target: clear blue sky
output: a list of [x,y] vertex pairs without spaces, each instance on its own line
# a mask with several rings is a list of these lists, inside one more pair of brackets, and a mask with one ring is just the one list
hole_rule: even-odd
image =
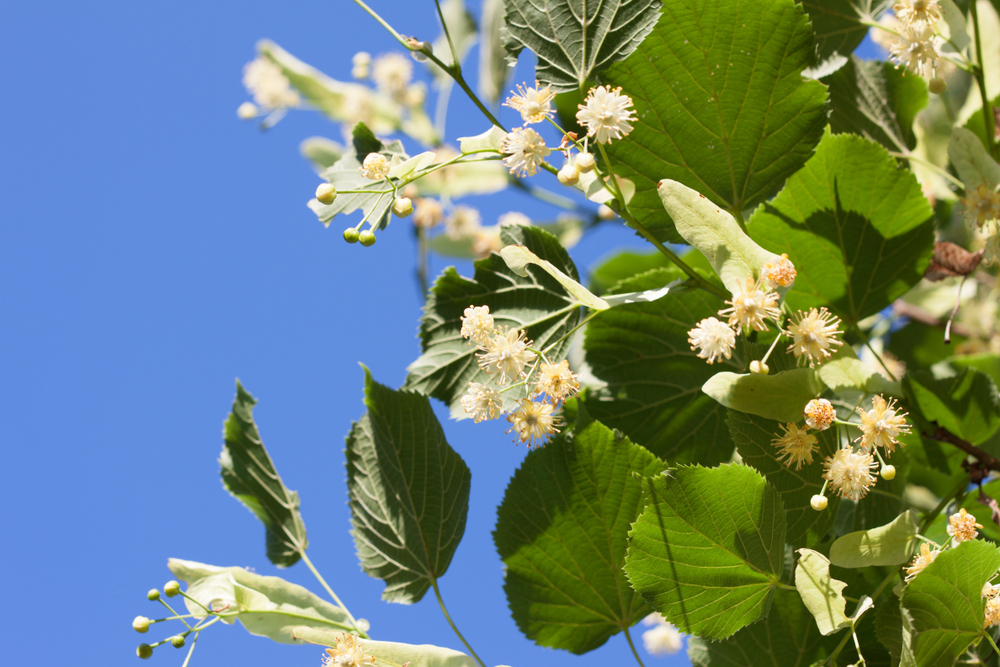
[[[360,573],[349,534],[342,438],[363,411],[361,360],[381,383],[399,387],[419,349],[415,335],[421,303],[412,279],[414,246],[405,224],[392,227],[372,249],[344,244],[339,221],[327,231],[304,205],[319,181],[297,151],[298,141],[310,135],[340,136],[339,130],[311,112],[294,112],[267,134],[236,119],[235,109],[246,97],[239,78],[256,40],[265,36],[336,78],[348,79],[353,53],[390,51],[395,42],[349,0],[317,2],[8,3],[0,27],[0,81],[5,91],[0,139],[0,341],[0,440],[5,458],[1,483],[6,664],[68,659],[81,666],[136,664],[135,644],[162,638],[156,629],[141,637],[129,627],[134,615],[159,616],[144,593],[170,579],[165,560],[171,556],[277,574],[319,590],[304,565],[280,573],[266,561],[261,525],[221,488],[216,460],[237,376],[261,401],[255,417],[286,484],[300,492],[314,562],[357,616],[370,618],[377,638],[461,648],[430,597],[412,607],[381,603],[382,583]],[[585,657],[539,648],[521,635],[510,618],[502,588],[502,568],[490,539],[498,501],[525,452],[493,426],[445,421],[447,438],[473,470],[471,508],[465,538],[440,586],[455,620],[488,664],[568,666],[627,664],[632,660],[622,636]],[[315,647],[287,647],[220,624],[202,635],[192,665],[318,666],[321,652]],[[403,31],[430,40],[439,33],[431,1],[372,0]],[[605,227],[571,252],[583,270],[616,245],[640,245],[626,229]],[[510,193],[474,202],[488,224],[510,209],[553,215],[554,211]],[[488,127],[459,91],[452,96],[449,137],[478,133]],[[152,663],[180,666],[184,652],[158,648]],[[649,666],[688,664],[681,658],[649,660]],[[521,63],[515,81],[531,80],[530,63]],[[435,259],[434,275],[447,264]]]

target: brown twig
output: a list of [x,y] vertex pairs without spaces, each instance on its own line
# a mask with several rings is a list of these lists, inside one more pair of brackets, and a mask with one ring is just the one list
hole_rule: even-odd
[[954,445],[968,454],[976,458],[976,463],[977,467],[989,470],[1000,471],[1000,460],[953,434],[942,426],[936,425],[936,429],[933,434],[925,432],[921,433],[925,437]]
[[[937,317],[924,309],[900,300],[893,302],[893,309],[894,313],[922,323],[931,326],[944,328],[946,323],[942,321]],[[954,323],[951,328],[951,332],[957,335],[965,337],[974,337],[975,335],[969,328],[960,323]]]

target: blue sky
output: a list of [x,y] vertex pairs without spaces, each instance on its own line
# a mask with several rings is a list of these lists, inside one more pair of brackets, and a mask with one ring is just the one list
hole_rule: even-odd
[[[159,616],[144,592],[168,581],[167,556],[280,574],[264,557],[263,528],[221,488],[216,460],[237,376],[260,401],[255,417],[286,484],[299,491],[314,562],[357,616],[370,618],[377,638],[461,648],[431,598],[411,607],[381,603],[382,583],[360,573],[348,531],[343,438],[362,411],[362,361],[384,385],[399,386],[419,349],[415,335],[421,303],[412,278],[414,243],[405,225],[395,225],[370,249],[344,244],[338,223],[326,231],[305,205],[319,181],[298,153],[298,142],[312,134],[339,138],[341,132],[312,112],[294,112],[268,133],[236,120],[235,109],[246,97],[239,80],[257,39],[266,37],[334,77],[347,80],[355,51],[390,51],[395,42],[349,0],[291,3],[8,3],[0,27],[5,120],[0,131],[0,282],[0,339],[5,347],[0,372],[0,436],[6,461],[2,469],[4,598],[8,664],[33,664],[41,653],[83,665],[136,664],[134,645],[162,637],[155,629],[141,638],[129,628],[134,615]],[[447,437],[473,470],[471,506],[466,536],[440,586],[454,619],[488,664],[607,665],[632,660],[622,636],[582,658],[537,647],[517,632],[502,592],[502,569],[490,537],[498,501],[526,450],[513,446],[497,426],[444,421]],[[318,648],[280,646],[233,627],[215,627],[203,634],[191,664],[319,665]],[[403,32],[431,40],[439,33],[431,2],[372,1]],[[579,267],[585,270],[614,247],[641,244],[625,229],[606,225],[571,251]],[[489,224],[505,211],[522,209],[543,218],[555,212],[515,193],[473,201]],[[451,102],[449,137],[480,133],[488,126],[458,91]],[[180,666],[184,654],[169,647],[157,649],[153,663]],[[319,591],[309,572],[300,564],[280,575]],[[514,81],[531,80],[530,63],[521,63]],[[679,659],[650,659],[649,665],[688,664]],[[452,262],[433,260],[432,275]]]

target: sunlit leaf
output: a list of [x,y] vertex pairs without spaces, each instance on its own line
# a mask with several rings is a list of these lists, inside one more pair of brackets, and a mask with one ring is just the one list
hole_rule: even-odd
[[820,394],[823,388],[812,368],[800,368],[793,370],[767,375],[720,372],[711,377],[701,389],[721,404],[738,411],[786,422],[797,422],[802,419],[803,410],[808,402]]
[[[376,665],[388,667],[401,667],[405,665],[412,667],[479,667],[479,663],[466,654],[450,649],[427,644],[415,645],[393,642],[369,640],[360,640],[366,654],[376,658]],[[322,646],[334,647],[340,634],[303,627],[294,629],[295,637],[304,641]]]
[[810,549],[800,549],[796,551],[800,556],[795,571],[795,584],[804,604],[813,616],[822,635],[829,635],[845,627],[849,627],[851,623],[845,612],[846,602],[843,595],[843,591],[847,584],[830,576],[830,561],[820,553]]
[[917,536],[918,516],[912,511],[907,511],[888,524],[868,530],[852,532],[837,539],[830,548],[830,560],[835,566],[851,568],[900,565],[908,561],[919,544]]

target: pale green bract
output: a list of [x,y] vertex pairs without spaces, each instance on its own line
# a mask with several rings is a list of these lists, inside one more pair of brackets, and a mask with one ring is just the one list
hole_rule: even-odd
[[847,584],[831,577],[829,569],[830,561],[820,553],[810,549],[800,549],[796,552],[800,555],[795,571],[795,585],[806,607],[814,617],[821,634],[829,635],[852,624],[845,612],[846,602],[843,595],[843,591]]
[[830,548],[830,562],[840,567],[855,568],[873,566],[890,566],[903,564],[909,560],[920,543],[917,537],[918,517],[913,511],[907,511],[885,526],[849,533],[837,539]]

